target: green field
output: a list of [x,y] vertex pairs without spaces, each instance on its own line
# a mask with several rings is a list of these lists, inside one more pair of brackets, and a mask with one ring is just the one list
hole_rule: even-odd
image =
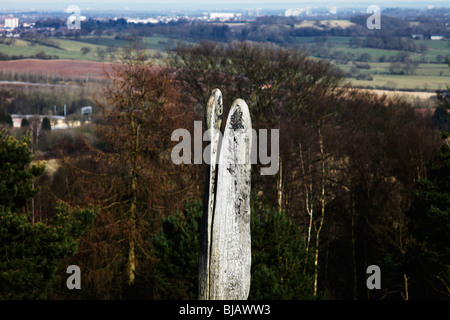
[[450,54],[450,42],[446,41],[442,41],[422,40],[418,40],[417,43],[421,44],[425,44],[428,48],[428,50],[425,55],[427,60],[435,60],[439,54],[440,55],[445,56]]
[[[25,57],[30,57],[40,52],[43,52],[48,55],[55,55],[62,59],[82,60],[99,61],[101,60],[95,54],[97,47],[104,49],[106,49],[106,47],[71,40],[59,39],[54,39],[55,43],[62,49],[32,43],[21,39],[17,39],[14,44],[10,45],[0,44],[0,51],[10,56],[15,55],[21,55]],[[91,48],[91,54],[83,55],[80,50],[83,47],[87,47]]]
[[[394,50],[388,50],[372,48],[354,48],[349,45],[351,37],[343,37],[331,36],[326,38],[326,43],[322,44],[328,47],[330,51],[338,50],[353,54],[356,58],[363,53],[369,53],[372,57],[373,61],[378,61],[379,58],[383,56],[388,57],[397,55],[398,51]],[[437,58],[440,54],[443,57],[450,55],[450,42],[446,41],[424,40],[416,40],[413,42],[419,45],[422,44],[426,45],[428,49],[425,54],[424,58],[420,53],[410,53],[412,58],[420,60],[425,59],[425,62],[445,62],[443,61],[438,61]],[[296,41],[300,44],[304,45],[307,48],[315,44],[317,40],[316,37],[296,37]]]
[[[410,53],[411,59],[434,63],[421,63],[413,75],[389,75],[389,62],[377,62],[380,57],[396,56],[399,51],[369,48],[354,48],[349,45],[350,37],[341,37],[331,36],[326,38],[326,42],[319,44],[328,48],[330,52],[339,51],[350,53],[352,60],[356,60],[362,53],[367,53],[371,56],[370,69],[360,69],[359,74],[370,74],[374,80],[360,80],[349,78],[353,85],[363,87],[420,90],[428,90],[445,89],[446,85],[450,85],[450,70],[445,63],[436,63],[438,56],[444,57],[450,54],[450,49],[448,41],[417,40],[417,44],[424,44],[429,48],[424,57],[417,53]],[[43,51],[46,55],[57,56],[61,59],[96,61],[110,61],[110,55],[107,53],[103,58],[98,56],[98,50],[109,53],[112,48],[116,48],[116,57],[120,49],[127,45],[127,41],[118,39],[113,36],[87,36],[76,39],[56,38],[50,39],[58,48],[30,42],[19,38],[11,45],[0,43],[0,52],[10,56],[21,55],[27,58]],[[144,37],[141,41],[142,46],[146,48],[150,54],[160,54],[159,60],[154,60],[155,63],[163,63],[161,58],[165,57],[165,49],[175,46],[178,40],[156,35],[149,37]],[[316,44],[317,37],[297,37],[297,42],[309,48]],[[349,72],[353,65],[351,61],[346,64],[337,64],[343,71]],[[80,52],[82,47],[87,47],[92,50],[84,55]]]
[[384,88],[390,89],[403,90],[411,90],[420,91],[439,90],[446,89],[446,85],[450,85],[450,76],[445,79],[441,79],[437,77],[429,76],[416,76],[394,75],[379,75],[374,77],[373,81],[363,80],[359,80],[351,78],[347,79],[353,86],[358,87]]
[[[388,68],[390,63],[376,63],[373,62],[369,63],[371,67],[369,70],[360,68],[359,73],[372,75],[373,80],[360,80],[352,78],[347,79],[355,86],[362,87],[382,88],[415,90],[420,91],[446,89],[446,85],[450,85],[450,68],[445,64],[419,64],[413,75],[397,75],[389,74]],[[349,72],[353,65],[351,62],[345,65],[338,65],[344,72]]]
[[[426,64],[422,63],[421,65],[420,63],[412,76],[436,76],[445,79],[446,77],[450,77],[450,68],[445,64]],[[390,62],[384,62],[382,63],[378,62],[369,62],[370,69],[360,69],[359,72],[374,75],[389,75],[389,68]],[[339,68],[343,70],[348,72],[354,63],[350,62],[346,64],[338,64]]]
[[[99,49],[107,51],[113,47],[118,49],[122,48],[126,45],[126,41],[122,40],[118,40],[111,36],[109,37],[105,36],[101,37],[88,36],[77,39],[51,39],[59,48],[34,43],[21,39],[16,39],[13,45],[8,45],[0,43],[0,51],[8,56],[21,55],[27,58],[43,51],[46,55],[55,55],[62,59],[78,60],[99,61],[109,60],[108,53],[104,59],[98,56],[97,51]],[[142,41],[145,48],[149,50],[149,53],[157,53],[177,43],[165,37],[155,36],[151,37],[145,37]],[[82,47],[87,47],[92,50],[84,56],[81,52]]]
[[[436,90],[445,89],[447,85],[450,85],[450,69],[443,59],[446,56],[450,56],[450,46],[448,41],[416,40],[415,43],[420,44],[425,44],[428,49],[424,54],[409,52],[410,58],[417,61],[426,62],[419,65],[413,74],[405,75],[394,75],[389,73],[390,62],[378,62],[381,57],[387,58],[398,55],[399,51],[372,48],[352,47],[349,44],[351,37],[339,37],[331,36],[326,38],[326,42],[319,45],[328,49],[331,53],[337,51],[345,52],[353,60],[357,60],[364,52],[371,56],[370,69],[359,69],[357,73],[364,74],[370,74],[374,80],[360,80],[353,78],[347,78],[353,85],[359,87],[364,87],[398,89],[416,90],[420,91],[427,90]],[[317,46],[316,41],[319,40],[315,37],[296,37],[297,42],[303,45],[306,49],[310,48],[313,53],[313,46]],[[345,64],[337,64],[345,73],[351,72],[353,65],[352,60]]]

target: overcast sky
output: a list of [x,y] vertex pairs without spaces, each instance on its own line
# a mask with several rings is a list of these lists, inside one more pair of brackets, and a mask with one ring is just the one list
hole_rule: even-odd
[[0,0],[0,9],[28,9],[33,8],[37,10],[41,9],[46,10],[50,9],[57,10],[64,8],[70,5],[77,5],[82,9],[131,9],[156,10],[175,9],[186,10],[190,9],[195,10],[202,9],[206,10],[217,9],[241,9],[246,7],[255,8],[263,8],[274,9],[310,6],[323,6],[334,5],[338,7],[360,7],[365,5],[376,4],[382,7],[425,7],[429,4],[438,7],[450,7],[450,0],[364,0],[357,1],[341,0],[257,0],[230,0],[226,1],[214,0],[108,0],[39,0],[35,1],[29,0]]

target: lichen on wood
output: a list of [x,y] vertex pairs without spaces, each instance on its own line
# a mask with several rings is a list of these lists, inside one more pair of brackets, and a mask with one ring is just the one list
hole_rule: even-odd
[[[252,137],[250,113],[244,100],[238,99],[233,102],[224,131],[221,145],[216,149],[211,141],[211,155],[217,160],[214,150],[218,151],[218,165],[211,160],[211,165],[208,172],[205,205],[202,227],[199,272],[199,298],[207,300],[239,300],[247,299],[250,287],[251,249],[250,220],[250,190],[251,186],[250,175],[251,168],[250,157]],[[212,127],[216,122],[216,114],[219,103],[222,101],[220,91],[214,91],[208,103],[207,116],[211,118],[205,122]]]

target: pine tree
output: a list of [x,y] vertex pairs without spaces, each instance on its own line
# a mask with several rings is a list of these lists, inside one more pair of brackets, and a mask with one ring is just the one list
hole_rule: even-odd
[[35,222],[25,210],[25,205],[38,191],[33,185],[33,180],[43,174],[45,166],[39,163],[31,165],[34,158],[30,148],[31,139],[29,134],[19,140],[6,135],[6,131],[2,130],[0,134],[0,300],[7,299],[44,299],[48,297],[57,282],[56,272],[62,259],[72,255],[76,252],[79,238],[93,223],[96,213],[93,208],[81,209],[73,209],[61,204],[56,207],[54,216],[50,220]]
[[[313,299],[313,259],[310,255],[306,258],[305,243],[303,237],[298,227],[283,213],[266,210],[262,213],[257,215],[252,208],[251,221],[252,253],[252,269],[249,299]],[[155,285],[155,299],[196,299],[198,294],[198,281],[197,277],[200,227],[200,222],[202,214],[202,206],[200,202],[195,200],[187,200],[183,210],[174,212],[162,220],[162,228],[153,238],[154,254],[159,261],[155,265],[153,275],[153,281]]]
[[44,117],[42,121],[42,125],[41,126],[43,130],[49,131],[51,130],[51,126],[50,119],[48,117]]
[[23,118],[21,122],[21,128],[29,127],[29,125],[30,125],[28,120],[27,118]]
[[256,300],[266,299],[281,300],[313,299],[314,295],[313,288],[314,271],[313,260],[313,256],[305,250],[306,246],[304,238],[299,229],[283,212],[277,212],[265,210],[262,214],[258,215],[253,212],[252,217],[251,233],[252,239],[252,268],[250,292],[249,299]]
[[7,135],[6,130],[0,132],[0,206],[9,207],[14,210],[24,207],[27,200],[31,198],[36,194],[38,190],[33,188],[32,183],[33,179],[42,175],[45,169],[45,165],[35,164],[30,167],[30,163],[35,159],[30,148],[31,144],[31,138],[30,133],[19,140]]
[[[417,254],[421,257],[420,263],[422,272],[417,275],[416,283],[423,286],[431,292],[427,296],[432,298],[431,294],[438,294],[434,297],[445,298],[450,298],[450,147],[447,140],[435,155],[435,158],[429,166],[427,179],[420,180],[418,183],[412,208],[409,213],[413,221],[415,237],[421,242],[422,248]],[[425,292],[423,287],[419,287],[422,295]]]

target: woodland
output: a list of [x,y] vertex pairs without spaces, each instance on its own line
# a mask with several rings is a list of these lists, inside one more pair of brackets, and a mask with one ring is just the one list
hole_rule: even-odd
[[[428,116],[418,113],[408,101],[353,88],[346,83],[345,76],[328,61],[313,58],[301,50],[266,42],[237,41],[221,43],[203,41],[193,45],[180,44],[167,52],[166,64],[155,66],[145,59],[145,54],[131,43],[122,53],[121,61],[113,64],[107,78],[93,94],[73,96],[71,101],[93,102],[94,117],[73,130],[54,130],[47,121],[41,127],[33,120],[19,128],[12,128],[9,113],[21,104],[29,109],[34,100],[2,89],[0,103],[2,130],[0,134],[0,299],[133,299],[170,300],[197,299],[199,242],[206,170],[204,164],[173,164],[170,155],[176,142],[171,140],[171,133],[180,127],[193,132],[194,121],[204,121],[205,106],[213,89],[218,88],[223,92],[224,119],[234,99],[241,98],[248,104],[254,129],[279,129],[279,169],[276,175],[260,175],[261,163],[252,165],[251,190],[251,231],[252,259],[250,300],[354,300],[448,299],[450,295],[450,98],[441,94],[436,97],[434,114]],[[68,290],[66,268],[76,264],[81,270],[82,290]],[[366,269],[371,265],[379,265],[382,279],[381,289],[368,290]],[[42,108],[49,108],[44,96],[35,93],[35,99],[44,101]]]

